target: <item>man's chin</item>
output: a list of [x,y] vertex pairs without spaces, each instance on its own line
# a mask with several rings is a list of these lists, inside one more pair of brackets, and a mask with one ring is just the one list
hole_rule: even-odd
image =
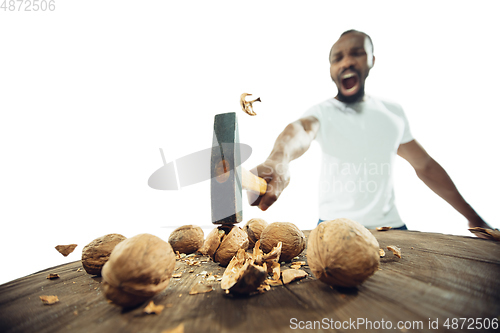
[[364,96],[364,89],[362,88],[360,88],[356,93],[351,95],[347,96],[343,94],[339,91],[336,97],[339,101],[346,103],[353,103],[358,102],[362,100]]

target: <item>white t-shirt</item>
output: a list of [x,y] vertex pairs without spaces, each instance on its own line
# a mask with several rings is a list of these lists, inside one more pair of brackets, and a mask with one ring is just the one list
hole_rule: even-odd
[[346,104],[333,98],[314,106],[304,113],[303,117],[314,116],[320,121],[320,128],[316,138],[322,149],[322,164],[319,185],[319,219],[328,220],[344,217],[352,219],[369,228],[383,226],[400,227],[404,225],[395,206],[392,172],[393,161],[396,156],[399,145],[413,140],[406,117],[401,106],[397,104],[365,95],[364,100],[356,103]]

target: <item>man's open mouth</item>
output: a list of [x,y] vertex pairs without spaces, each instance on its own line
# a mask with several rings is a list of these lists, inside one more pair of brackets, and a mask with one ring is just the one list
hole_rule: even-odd
[[350,73],[343,74],[341,77],[341,84],[343,88],[344,92],[342,93],[346,94],[348,94],[356,91],[358,87],[359,79],[358,75],[355,73],[350,72]]

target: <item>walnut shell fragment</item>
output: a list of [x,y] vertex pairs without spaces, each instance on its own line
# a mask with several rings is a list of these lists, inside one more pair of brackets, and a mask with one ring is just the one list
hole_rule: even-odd
[[102,285],[105,297],[118,305],[125,307],[131,307],[140,304],[164,290],[168,284],[175,266],[175,256],[170,244],[153,235],[147,234],[141,234],[120,242],[115,248],[103,268],[101,273],[103,278]]
[[248,236],[242,229],[237,226],[219,226],[211,231],[207,237],[204,244],[200,250],[201,253],[210,256],[214,262],[218,262],[222,266],[227,266],[233,257],[238,251],[240,249],[246,250],[248,247]]
[[240,97],[240,106],[241,106],[243,111],[248,114],[252,116],[255,116],[256,114],[253,110],[253,103],[257,101],[260,102],[261,102],[260,97],[254,100],[250,101],[246,101],[245,98],[246,96],[250,96],[253,94],[243,93]]
[[468,229],[471,233],[480,235],[485,236],[489,239],[500,241],[500,230],[498,229],[490,229],[478,227],[473,227],[475,228],[470,228]]
[[67,256],[74,251],[74,250],[77,246],[77,244],[72,244],[68,245],[58,245],[54,248],[64,256],[66,257]]
[[50,273],[47,277],[47,279],[53,280],[54,279],[58,279],[60,276],[56,273]]
[[269,285],[274,287],[275,286],[282,286],[283,284],[283,283],[280,278],[276,279],[270,279],[266,280],[266,283],[270,284]]
[[150,301],[148,305],[143,309],[143,313],[150,314],[160,314],[163,310],[166,307],[163,305],[157,305],[152,301]]
[[385,251],[383,249],[379,249],[379,254],[380,258],[385,257]]
[[240,249],[235,256],[234,256],[224,272],[221,282],[221,289],[228,290],[233,293],[242,294],[247,294],[257,290],[265,279],[267,275],[266,263],[262,266],[255,265],[252,257],[250,254],[246,253],[244,249]]
[[[270,285],[277,281],[281,284],[280,277],[281,276],[279,259],[281,251],[281,242],[270,252],[266,254],[260,249],[260,240],[257,240],[252,254],[248,253],[241,248],[232,259],[225,271],[221,281],[221,288],[229,292],[241,294],[248,294],[256,291],[262,293],[270,289]],[[272,275],[272,280],[265,280],[268,274]]]
[[126,237],[120,234],[108,234],[101,237],[95,239],[84,247],[82,251],[82,265],[85,270],[88,274],[100,276],[102,268],[109,258],[112,252],[116,245],[126,239]]
[[394,245],[389,245],[391,246],[387,246],[387,249],[393,252],[394,255],[400,258],[401,258],[401,249],[398,247]]
[[299,266],[306,265],[306,261],[295,261],[297,262],[292,262],[292,265],[297,265]]
[[195,252],[203,246],[204,240],[204,235],[203,231],[200,226],[192,225],[184,225],[174,230],[170,235],[168,241],[172,247],[175,252],[190,254]]
[[[268,273],[272,275],[272,279],[275,280],[279,280],[279,279],[281,275],[281,266],[278,262],[274,262],[269,266],[268,271]],[[270,268],[270,272],[269,270]]]
[[184,323],[182,323],[180,324],[174,328],[166,330],[164,330],[160,333],[184,333]]
[[249,245],[248,248],[252,248],[254,247],[257,240],[259,240],[262,232],[268,225],[268,223],[264,220],[260,218],[253,218],[255,219],[250,219],[242,229],[247,233],[249,241]]
[[297,262],[292,262],[291,266],[289,266],[293,269],[300,269],[302,265],[306,265],[306,262],[304,261],[295,261]]
[[282,244],[280,241],[269,253],[265,254],[260,248],[260,240],[258,240],[255,245],[253,252],[253,259],[256,264],[261,266],[265,263],[267,265],[267,269],[269,274],[273,275],[273,279],[279,279],[280,275],[280,263],[279,263],[281,252]]
[[283,284],[288,284],[296,280],[302,279],[308,276],[307,272],[304,271],[299,269],[286,269],[288,270],[283,270],[281,273]]
[[345,218],[337,219],[320,223],[315,229],[311,231],[308,241],[308,246],[307,261],[312,272],[317,278],[323,282],[333,286],[354,287],[360,284],[377,271],[380,263],[379,251],[379,246],[378,242],[371,232],[359,223]]
[[39,297],[43,303],[43,304],[47,305],[51,305],[56,303],[59,302],[58,296],[54,295],[49,295],[51,296],[45,295],[41,296],[39,296]]
[[198,284],[195,284],[191,290],[190,289],[189,295],[193,295],[197,294],[210,292],[214,290],[212,285],[207,285],[200,283],[196,283]]
[[381,227],[377,227],[376,230],[379,231],[386,231],[392,229],[392,227],[388,226],[385,226]]
[[280,241],[282,244],[280,258],[281,261],[288,262],[301,253],[306,248],[306,238],[302,231],[292,223],[288,222],[275,222],[268,225],[262,232],[260,240],[262,248],[264,252],[270,252]]
[[263,293],[267,291],[271,290],[271,286],[264,281],[261,285],[261,286],[258,287],[257,290],[259,293]]

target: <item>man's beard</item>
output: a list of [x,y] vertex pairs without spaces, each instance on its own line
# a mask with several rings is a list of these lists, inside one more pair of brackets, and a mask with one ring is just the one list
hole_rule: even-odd
[[343,95],[340,91],[340,88],[336,97],[339,101],[346,103],[354,103],[360,101],[361,101],[364,96],[365,92],[364,91],[364,86],[363,84],[360,88],[354,95],[348,96]]

